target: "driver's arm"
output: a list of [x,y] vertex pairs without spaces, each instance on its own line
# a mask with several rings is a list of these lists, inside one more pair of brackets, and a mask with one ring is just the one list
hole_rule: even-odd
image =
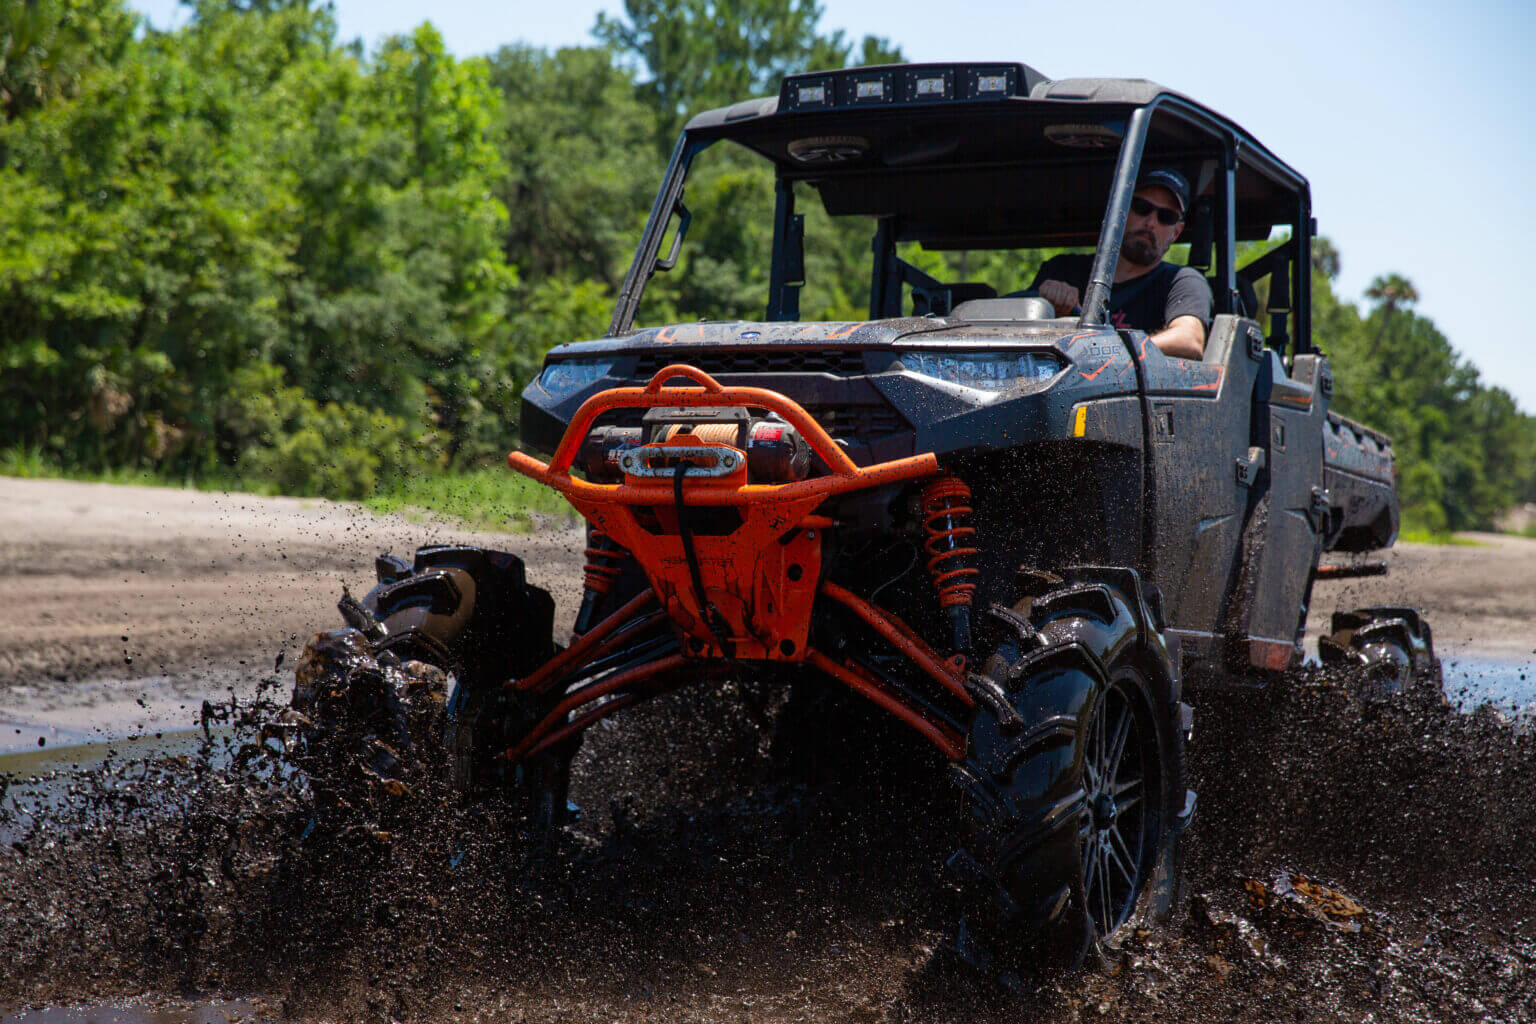
[[1198,317],[1191,315],[1177,316],[1167,327],[1151,336],[1151,340],[1165,355],[1195,360],[1202,360],[1206,337],[1206,331],[1203,323]]
[[1209,286],[1203,275],[1194,269],[1186,267],[1179,270],[1173,280],[1164,308],[1164,328],[1151,335],[1152,342],[1166,355],[1195,360],[1202,360],[1207,334],[1206,325],[1213,314],[1213,297]]

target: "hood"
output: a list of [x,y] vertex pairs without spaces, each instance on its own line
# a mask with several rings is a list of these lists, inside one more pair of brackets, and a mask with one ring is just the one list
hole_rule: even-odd
[[659,348],[735,347],[760,348],[767,346],[826,348],[878,348],[917,341],[971,346],[992,343],[1051,345],[1067,335],[1081,334],[1073,320],[976,322],[935,317],[845,322],[764,322],[742,321],[685,323],[643,329],[624,336],[571,343],[557,347],[548,354],[550,358],[567,358]]

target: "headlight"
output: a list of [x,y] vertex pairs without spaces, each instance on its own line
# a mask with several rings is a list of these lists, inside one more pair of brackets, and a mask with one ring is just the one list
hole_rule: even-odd
[[552,363],[545,367],[539,378],[540,385],[553,396],[562,398],[587,387],[604,377],[613,365],[612,360],[570,360]]
[[952,355],[927,353],[908,353],[900,356],[899,365],[909,372],[986,392],[1004,392],[1024,383],[1048,380],[1064,366],[1059,356],[1046,352],[1020,353],[961,353]]

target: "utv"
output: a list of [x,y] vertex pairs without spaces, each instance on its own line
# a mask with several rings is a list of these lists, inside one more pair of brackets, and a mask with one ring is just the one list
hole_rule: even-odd
[[[1319,566],[1323,552],[1360,553],[1392,545],[1399,524],[1388,438],[1328,411],[1333,379],[1310,337],[1310,252],[1314,231],[1307,180],[1233,123],[1198,103],[1144,80],[1050,80],[1024,64],[927,64],[790,75],[775,96],[698,114],[679,138],[604,338],[558,346],[523,395],[522,440],[549,460],[513,451],[510,467],[561,492],[589,524],[584,597],[566,645],[557,644],[552,601],[510,553],[444,546],[379,560],[377,589],[341,607],[351,627],[317,637],[299,664],[295,701],[312,744],[353,730],[382,780],[440,762],[466,792],[497,795],[527,820],[549,829],[565,820],[570,764],[585,729],[642,699],[714,679],[752,676],[805,694],[850,692],[911,729],[949,766],[967,808],[952,865],[969,884],[964,946],[1019,960],[1045,947],[1080,954],[1169,908],[1176,879],[1178,841],[1196,806],[1185,777],[1185,752],[1201,687],[1262,686],[1299,662],[1312,584],[1322,575],[1372,571],[1368,563]],[[678,264],[692,216],[683,194],[698,157],[722,141],[771,166],[773,231],[763,318],[633,327],[648,281]],[[1193,185],[1185,261],[1210,279],[1216,311],[1201,361],[1165,357],[1144,333],[1110,325],[1110,286],[1133,191],[1142,165],[1178,168]],[[1428,630],[1411,609],[1377,608],[1338,616],[1320,654],[1373,669],[1376,687],[1394,691],[1436,672]],[[1062,318],[1038,296],[999,297],[997,281],[939,279],[937,251],[995,268],[1070,246],[1095,253],[1080,316]],[[798,312],[818,258],[860,221],[872,237],[867,320],[805,323]]]

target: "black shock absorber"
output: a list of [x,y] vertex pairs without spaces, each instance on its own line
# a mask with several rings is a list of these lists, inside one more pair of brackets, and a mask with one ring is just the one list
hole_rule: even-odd
[[971,644],[971,607],[976,586],[974,579],[981,572],[973,563],[979,550],[971,544],[977,530],[969,524],[972,493],[970,487],[956,475],[939,477],[927,485],[921,494],[926,535],[925,550],[929,557],[926,564],[950,627],[953,651],[968,654]]
[[611,592],[614,582],[622,571],[622,562],[630,556],[628,551],[589,522],[587,529],[588,543],[585,550],[584,585],[583,596],[573,631],[574,635],[579,637],[589,631],[596,623],[597,610],[602,599]]

